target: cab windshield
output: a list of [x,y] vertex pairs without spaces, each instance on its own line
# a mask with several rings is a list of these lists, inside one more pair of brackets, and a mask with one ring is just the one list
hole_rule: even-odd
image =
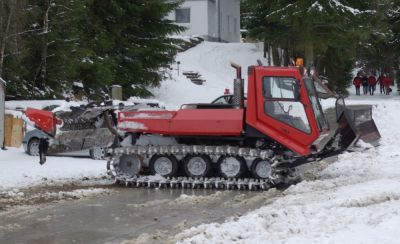
[[329,126],[322,109],[320,102],[319,102],[314,82],[311,78],[304,78],[304,80],[309,97],[312,104],[313,112],[319,128],[320,130],[329,129]]

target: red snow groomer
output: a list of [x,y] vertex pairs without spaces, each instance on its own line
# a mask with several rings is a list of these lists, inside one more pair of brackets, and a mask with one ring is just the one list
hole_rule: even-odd
[[336,104],[336,118],[330,126],[319,100],[330,96],[329,91],[317,78],[305,75],[302,68],[252,66],[248,67],[248,84],[247,97],[244,96],[244,81],[241,77],[241,67],[232,63],[238,75],[234,81],[234,94],[227,98],[217,99],[214,103],[186,104],[176,111],[160,110],[139,110],[128,107],[118,109],[111,106],[87,107],[78,111],[41,114],[38,110],[28,109],[26,113],[28,118],[52,137],[49,142],[41,141],[42,156],[47,150],[79,150],[96,146],[110,146],[109,153],[108,168],[118,181],[127,184],[152,186],[205,187],[252,189],[267,189],[275,184],[283,183],[292,178],[296,166],[334,155],[352,148],[359,139],[377,146],[380,135],[372,118],[371,106],[346,107],[343,98],[338,98]]

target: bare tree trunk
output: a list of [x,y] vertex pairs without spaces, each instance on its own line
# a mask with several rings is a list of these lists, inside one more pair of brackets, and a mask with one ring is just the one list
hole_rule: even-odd
[[[0,76],[2,75],[3,69],[4,59],[5,55],[6,41],[7,37],[9,34],[9,33],[11,22],[12,17],[14,9],[14,2],[13,0],[9,2],[7,19],[6,21],[6,25],[4,31],[2,31],[1,43],[0,48]],[[4,13],[5,13],[4,8],[4,2],[2,2],[2,8]],[[3,22],[3,18],[2,16],[2,21],[0,22]],[[2,28],[3,28],[2,24],[1,27]]]
[[[41,61],[35,76],[34,82],[36,86],[40,86],[38,87],[43,88],[45,87],[45,82],[47,74],[47,65],[48,47],[48,43],[49,21],[50,0],[44,0],[42,26],[43,31],[42,32],[42,38],[41,57]],[[35,81],[37,81],[38,77],[40,82],[39,84]]]
[[284,66],[287,67],[289,66],[290,62],[290,57],[288,44],[287,44],[284,50]]
[[314,47],[312,42],[310,41],[305,44],[305,63],[306,67],[308,67],[314,65]]
[[279,52],[279,48],[274,46],[272,46],[272,57],[273,65],[276,66],[281,66],[281,61]]
[[48,41],[49,21],[49,16],[50,2],[49,0],[45,0],[44,12],[43,17],[43,35],[44,33],[41,55],[41,65],[42,63],[40,75],[43,82],[45,80],[47,73],[47,51]]
[[271,45],[269,44],[267,45],[268,49],[268,66],[272,66],[271,53]]

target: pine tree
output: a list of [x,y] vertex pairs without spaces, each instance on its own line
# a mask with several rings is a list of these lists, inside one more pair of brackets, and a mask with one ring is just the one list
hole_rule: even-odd
[[390,2],[386,0],[380,0],[375,3],[375,11],[376,9],[375,19],[369,23],[369,28],[370,30],[366,35],[361,37],[357,47],[357,59],[360,67],[371,71],[388,69],[387,68],[393,65],[395,57],[393,50],[396,48],[393,44],[393,32],[390,28],[390,12],[392,7]]
[[[267,42],[275,47],[279,47],[286,50],[286,60],[290,56],[300,56],[304,57],[307,65],[315,65],[320,73],[325,73],[331,81],[333,86],[338,90],[345,91],[345,87],[350,81],[350,72],[352,68],[354,52],[356,45],[361,39],[362,35],[367,35],[370,31],[368,23],[375,19],[375,11],[372,3],[376,1],[325,0],[315,1],[301,0],[297,1],[285,0],[247,0],[247,4],[253,7],[253,15],[249,23],[250,33],[258,38]],[[331,69],[333,72],[326,72]]]
[[80,76],[86,87],[97,89],[104,89],[104,85],[118,84],[123,86],[125,95],[151,95],[145,88],[158,85],[164,77],[164,70],[169,66],[178,50],[177,41],[168,36],[183,29],[165,18],[168,13],[177,7],[179,3],[160,0],[139,0],[135,1],[123,0],[119,1],[113,0],[104,1],[100,0],[92,0],[88,5],[89,13],[85,22],[85,32],[82,44],[85,48],[90,48],[94,51],[86,55],[85,61],[79,68]]
[[24,93],[25,84],[23,82],[22,78],[26,72],[24,69],[21,69],[22,56],[26,54],[24,47],[24,40],[26,31],[25,26],[27,22],[27,17],[26,12],[27,6],[27,2],[23,0],[4,0],[0,2],[0,75],[8,81],[9,81],[7,88],[7,96],[13,96]]
[[390,6],[386,14],[389,24],[390,29],[393,33],[391,42],[390,43],[394,48],[394,53],[393,53],[396,58],[397,63],[400,65],[400,59],[399,61],[400,55],[400,0],[395,0],[390,2]]
[[0,33],[6,30],[5,15],[10,12],[8,2],[19,2],[18,9],[23,15],[14,14],[8,31],[15,39],[1,43],[5,43],[7,48],[4,55],[0,55],[4,61],[2,67],[4,78],[11,81],[8,87],[8,93],[13,95],[17,98],[49,98],[60,97],[69,92],[73,83],[77,81],[83,83],[87,93],[100,92],[107,92],[110,84],[119,84],[124,86],[126,95],[149,95],[147,87],[158,85],[163,78],[165,72],[178,50],[177,41],[168,36],[183,29],[165,18],[167,14],[179,5],[181,1],[147,0],[130,1],[126,0],[84,0],[80,1],[62,0],[7,0],[0,5],[0,12],[5,14],[0,16]]
[[79,36],[80,34],[78,21],[85,15],[82,12],[84,9],[81,1],[57,0],[45,1],[47,0],[31,0],[20,6],[23,11],[23,28],[14,31],[18,48],[14,55],[10,55],[6,61],[6,79],[11,81],[8,85],[8,93],[18,98],[28,99],[29,98],[49,98],[60,97],[68,88],[71,78],[75,76],[76,70],[73,64],[79,58],[76,51],[79,46]]

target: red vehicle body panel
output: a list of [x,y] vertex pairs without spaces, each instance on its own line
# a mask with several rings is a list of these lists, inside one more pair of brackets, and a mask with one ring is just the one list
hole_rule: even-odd
[[[129,112],[120,112],[118,118],[118,125],[119,129],[129,132],[134,132],[155,133],[174,136],[178,135],[205,136],[238,136],[243,135],[244,123],[248,124],[270,138],[278,142],[284,146],[300,155],[305,156],[311,154],[311,149],[314,142],[319,138],[320,134],[309,97],[301,75],[298,68],[250,66],[249,71],[247,102],[247,109],[181,109],[177,111],[151,111]],[[263,94],[263,76],[278,77],[288,77],[295,78],[300,86],[300,93],[301,101],[294,101],[300,103],[304,107],[304,111],[307,117],[310,129],[310,133],[304,132],[274,118],[265,113],[265,100]]]
[[34,122],[36,128],[37,128],[43,131],[48,134],[54,135],[56,126],[56,120],[53,113],[49,111],[36,109],[32,108],[27,108],[25,112],[25,114],[30,121]]
[[311,133],[306,133],[290,126],[265,114],[265,102],[263,94],[263,87],[262,80],[264,76],[277,77],[292,77],[299,81],[301,81],[302,77],[298,68],[276,67],[268,67],[254,66],[249,68],[248,91],[247,100],[246,123],[257,129],[264,134],[268,136],[295,152],[303,156],[309,155],[311,152],[311,146],[315,140],[319,137],[320,133],[314,115],[311,102],[308,95],[306,88],[303,82],[301,82],[300,91],[301,102],[304,106],[311,130]]
[[174,135],[219,136],[238,136],[242,134],[243,128],[243,123],[244,109],[181,109],[177,111],[151,111],[129,112],[120,112],[118,115],[118,129],[130,132],[137,132],[154,133],[170,135]]

